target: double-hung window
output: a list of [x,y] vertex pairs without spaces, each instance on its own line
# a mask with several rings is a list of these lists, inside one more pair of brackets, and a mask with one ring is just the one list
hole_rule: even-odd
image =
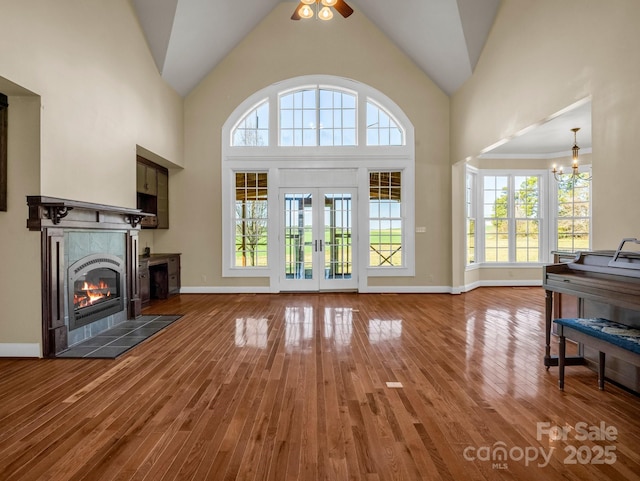
[[376,171],[369,174],[369,205],[370,209],[369,230],[369,267],[393,267],[402,266],[403,262],[403,222],[401,198],[402,183],[401,171],[380,172]]
[[235,172],[235,267],[266,267],[268,255],[268,188],[266,172]]
[[476,206],[477,186],[477,172],[468,170],[466,174],[465,189],[465,207],[466,227],[465,231],[466,235],[466,264],[469,265],[476,263],[476,224],[477,210]]
[[590,235],[591,213],[590,190],[589,174],[583,173],[576,178],[568,182],[557,183],[557,206],[556,229],[557,234],[556,243],[558,250],[573,252],[590,249]]
[[506,263],[511,262],[526,263],[539,262],[541,258],[540,250],[541,218],[540,186],[541,182],[541,175],[483,174],[482,179],[483,234],[484,256],[483,261],[487,263]]

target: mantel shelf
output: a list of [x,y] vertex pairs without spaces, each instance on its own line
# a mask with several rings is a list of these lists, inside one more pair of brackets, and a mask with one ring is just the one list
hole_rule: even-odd
[[29,217],[27,221],[28,230],[38,231],[48,227],[79,227],[109,229],[130,229],[138,227],[142,218],[154,215],[135,208],[130,208],[87,202],[44,196],[27,196],[27,202],[29,209]]

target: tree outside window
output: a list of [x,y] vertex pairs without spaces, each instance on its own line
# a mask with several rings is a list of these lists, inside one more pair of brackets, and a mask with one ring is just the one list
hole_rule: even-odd
[[574,252],[590,249],[590,183],[587,179],[589,173],[584,173],[569,181],[557,183],[557,247],[558,251]]
[[235,267],[267,267],[268,213],[267,188],[267,173],[247,172],[236,172],[235,230],[236,246]]

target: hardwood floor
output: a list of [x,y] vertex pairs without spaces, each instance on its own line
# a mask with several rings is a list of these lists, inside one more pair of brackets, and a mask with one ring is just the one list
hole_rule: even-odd
[[[280,480],[577,480],[640,480],[640,398],[610,384],[600,393],[596,374],[584,367],[568,367],[565,392],[557,390],[557,369],[544,370],[543,295],[542,288],[482,288],[460,296],[434,295],[285,294],[281,295],[182,295],[151,307],[154,314],[185,314],[178,321],[116,360],[0,360],[0,479],[15,481],[42,480]],[[583,432],[599,438],[582,440]],[[388,387],[387,382],[400,383],[402,387]]]

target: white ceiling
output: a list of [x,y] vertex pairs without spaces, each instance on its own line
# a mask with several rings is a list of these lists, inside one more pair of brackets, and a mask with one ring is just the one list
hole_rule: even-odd
[[[346,0],[356,15],[364,15],[384,33],[402,50],[445,92],[451,95],[470,77],[479,58],[502,0]],[[161,76],[184,97],[267,15],[279,4],[281,0],[131,0]],[[556,114],[529,130],[490,149],[485,149],[484,157],[546,157],[568,152],[572,144],[572,127],[582,127],[577,140],[584,152],[591,148],[590,102],[568,112]],[[292,14],[299,0],[289,0]]]
[[570,155],[574,140],[573,128],[581,128],[577,133],[577,142],[581,153],[590,153],[592,148],[591,135],[591,102],[588,98],[570,106],[542,121],[525,129],[509,139],[505,139],[493,146],[488,147],[479,158],[540,158],[545,159],[562,157]]
[[[356,15],[365,15],[408,55],[447,94],[454,93],[473,72],[497,12],[501,0],[346,0]],[[184,97],[282,0],[131,0],[159,70],[164,79]],[[298,2],[290,0],[292,14]]]

